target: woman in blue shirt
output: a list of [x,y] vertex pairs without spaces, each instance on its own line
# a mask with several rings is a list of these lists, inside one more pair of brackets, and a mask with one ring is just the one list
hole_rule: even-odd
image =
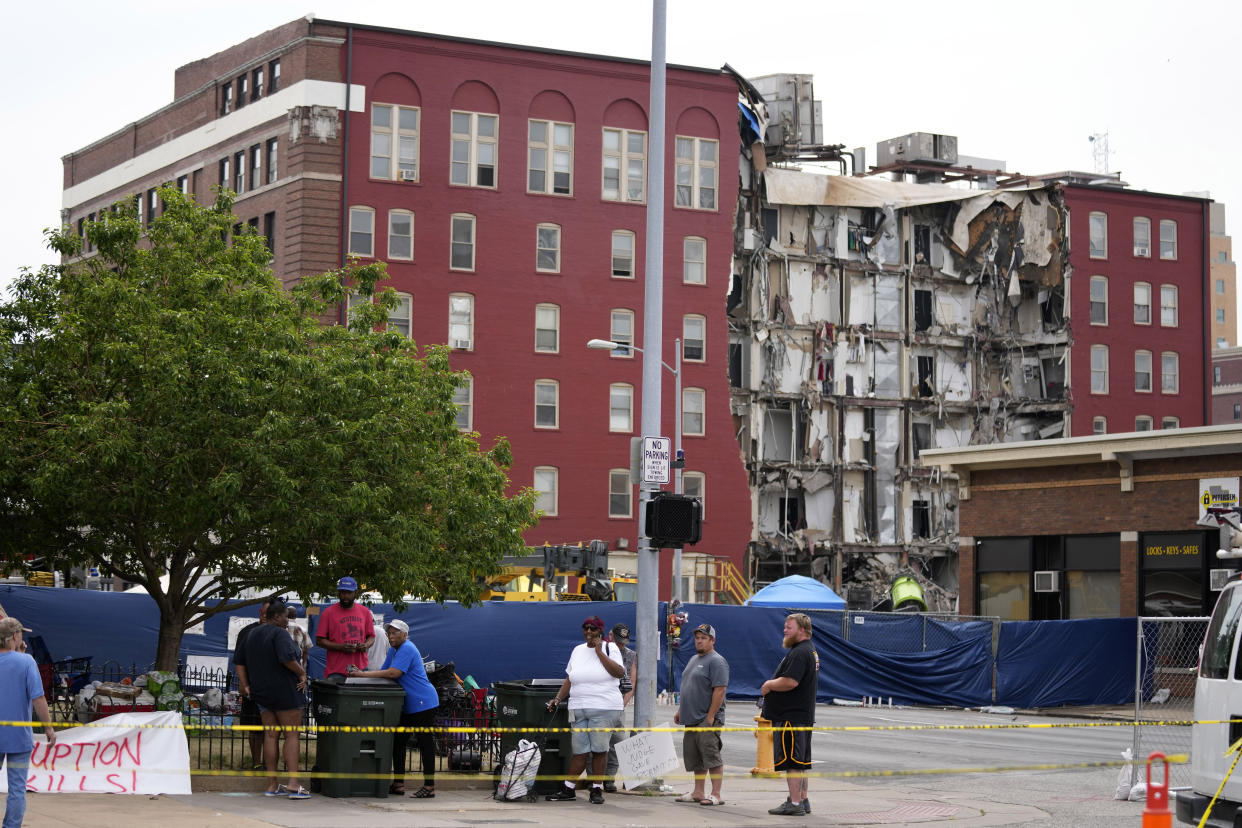
[[[409,628],[406,622],[393,618],[384,627],[391,648],[379,670],[359,670],[351,664],[348,671],[351,676],[394,679],[403,687],[406,693],[399,727],[431,728],[438,710],[438,693],[427,678],[420,652],[408,638]],[[435,794],[434,772],[436,759],[433,735],[429,729],[417,733],[417,741],[421,755],[424,785],[411,795],[415,798],[433,798]],[[405,794],[406,748],[412,734],[408,730],[393,733],[393,780],[388,793],[395,795]]]

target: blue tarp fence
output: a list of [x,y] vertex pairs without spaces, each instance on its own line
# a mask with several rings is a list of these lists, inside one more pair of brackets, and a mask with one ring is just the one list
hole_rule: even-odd
[[[877,698],[908,705],[1049,707],[1133,702],[1136,618],[1022,622],[957,621],[916,614],[813,610],[814,642],[820,658],[819,700]],[[488,602],[468,608],[455,604],[415,604],[396,614],[387,603],[370,607],[386,619],[400,617],[410,625],[411,637],[425,658],[454,663],[458,676],[472,675],[481,687],[502,680],[561,677],[571,649],[581,642],[581,621],[598,614],[609,628],[618,621],[635,626],[634,602]],[[0,605],[41,636],[54,659],[90,656],[96,668],[108,661],[145,667],[154,660],[158,631],[158,609],[147,595],[7,585],[0,588]],[[760,685],[771,675],[783,655],[781,640],[786,608],[689,604],[681,608],[690,614],[680,649],[670,651],[663,631],[666,605],[659,605],[661,637],[657,690],[670,689],[670,655],[672,659],[671,689],[678,689],[682,669],[693,654],[692,628],[706,622],[717,628],[717,648],[730,662],[730,698],[757,697]],[[229,615],[257,618],[257,606],[208,618],[201,634],[186,633],[180,655],[228,657]],[[313,648],[309,672],[322,676],[324,650]]]

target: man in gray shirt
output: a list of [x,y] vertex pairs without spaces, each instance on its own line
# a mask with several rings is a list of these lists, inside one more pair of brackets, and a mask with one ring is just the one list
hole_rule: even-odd
[[[682,674],[679,709],[673,721],[686,727],[705,728],[718,728],[724,724],[725,695],[729,678],[729,668],[725,658],[715,651],[716,632],[710,624],[702,624],[694,630],[695,655],[690,660]],[[694,774],[694,787],[692,792],[677,797],[677,802],[695,802],[707,806],[722,805],[721,788],[723,777],[722,741],[719,730],[687,731],[683,737],[683,758],[686,769]],[[711,794],[704,795],[706,776],[711,776]]]

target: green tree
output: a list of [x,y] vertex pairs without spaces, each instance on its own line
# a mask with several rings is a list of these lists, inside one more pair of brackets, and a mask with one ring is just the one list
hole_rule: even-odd
[[[156,662],[161,669],[175,666],[183,630],[214,614],[253,602],[253,592],[331,593],[337,577],[348,573],[386,598],[477,599],[477,577],[495,572],[500,557],[522,551],[522,533],[534,520],[532,491],[507,495],[510,449],[502,438],[487,452],[455,426],[453,395],[465,377],[450,370],[447,348],[418,346],[385,326],[396,298],[376,285],[385,277],[382,265],[356,266],[306,279],[287,292],[273,278],[263,238],[246,230],[229,238],[236,222],[227,193],[211,208],[164,188],[165,213],[144,227],[131,205],[122,205],[86,230],[97,252],[81,257],[81,239],[66,230],[49,234],[49,243],[68,263],[22,272],[0,314],[0,560],[19,567],[32,554],[58,568],[90,564],[144,586],[160,609]],[[324,324],[349,291],[368,297],[347,326]]]

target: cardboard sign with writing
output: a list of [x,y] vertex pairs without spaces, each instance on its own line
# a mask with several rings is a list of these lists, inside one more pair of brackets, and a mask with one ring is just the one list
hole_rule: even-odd
[[[163,711],[150,713],[124,713],[100,719],[94,726],[74,728],[57,732],[57,742],[50,747],[40,733],[36,735],[26,783],[30,791],[64,793],[191,794],[188,745],[179,712]],[[6,790],[6,774],[0,774],[0,791]]]
[[[618,780],[627,790],[646,783],[659,776],[679,767],[679,760],[676,754],[671,731],[657,731],[640,733],[615,745],[619,765]],[[667,723],[659,727],[668,727]]]

